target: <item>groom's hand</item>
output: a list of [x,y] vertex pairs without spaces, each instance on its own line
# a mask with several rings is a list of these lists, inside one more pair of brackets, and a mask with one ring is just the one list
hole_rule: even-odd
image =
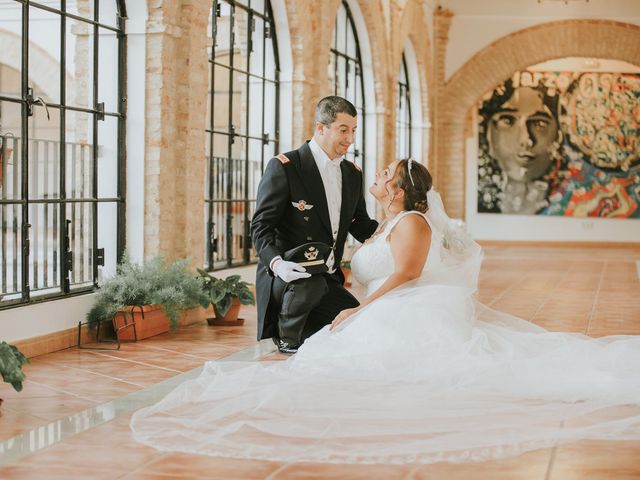
[[302,278],[307,278],[311,276],[310,274],[306,272],[305,268],[296,263],[279,259],[272,264],[272,270],[276,276],[282,279],[286,284]]

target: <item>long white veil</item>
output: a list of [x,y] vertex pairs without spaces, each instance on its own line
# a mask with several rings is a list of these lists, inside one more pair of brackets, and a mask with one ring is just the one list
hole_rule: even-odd
[[446,215],[439,194],[430,192],[428,219],[439,248],[441,270],[437,284],[427,278],[387,294],[352,317],[347,327],[337,332],[321,331],[306,341],[298,354],[283,362],[207,362],[199,378],[184,383],[156,405],[137,411],[130,423],[136,439],[161,450],[290,462],[381,463],[407,463],[458,462],[501,458],[575,439],[640,439],[640,337],[621,336],[593,339],[580,334],[550,332],[518,318],[491,309],[477,302],[474,296],[483,251],[460,224]]

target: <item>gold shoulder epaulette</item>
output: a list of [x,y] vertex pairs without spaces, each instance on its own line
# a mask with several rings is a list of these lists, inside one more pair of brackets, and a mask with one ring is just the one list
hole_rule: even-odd
[[283,165],[288,163],[290,162],[289,158],[285,156],[285,155],[281,153],[282,154],[277,155],[277,157]]

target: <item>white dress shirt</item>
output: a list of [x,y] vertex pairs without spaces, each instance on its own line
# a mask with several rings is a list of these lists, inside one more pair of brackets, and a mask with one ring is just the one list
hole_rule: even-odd
[[[326,196],[330,220],[333,239],[335,245],[339,227],[342,196],[342,176],[340,166],[343,157],[331,160],[314,139],[311,139],[308,144],[314,158],[322,179]],[[335,271],[334,264],[334,255],[332,251],[328,260],[327,265],[331,274]]]

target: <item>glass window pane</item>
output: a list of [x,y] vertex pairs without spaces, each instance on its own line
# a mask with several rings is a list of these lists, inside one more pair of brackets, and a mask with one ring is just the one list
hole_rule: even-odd
[[103,102],[105,105],[105,111],[110,112],[117,113],[119,105],[118,98],[118,83],[116,80],[119,74],[118,51],[118,47],[119,41],[115,32],[100,28],[99,33],[98,91],[98,103]]
[[98,241],[97,239],[98,248],[104,248],[105,266],[98,266],[98,281],[114,274],[118,260],[117,243],[117,234],[118,204],[114,202],[99,203],[97,208],[98,212]]
[[[248,76],[245,74],[234,70],[233,77],[233,89],[232,93],[233,97],[232,110],[232,124],[237,134],[246,135],[247,129],[247,118],[249,106],[247,100]],[[259,107],[260,106],[254,106],[254,108]]]
[[81,199],[93,197],[92,185],[93,179],[93,114],[68,111],[66,122],[66,155],[65,174],[66,180],[65,185],[67,198]]
[[61,43],[60,24],[60,16],[61,15],[34,7],[30,7],[29,12],[29,86],[33,88],[35,97],[42,97],[46,103],[60,103],[60,47]]
[[54,108],[49,109],[51,119],[47,119],[45,107],[34,106],[34,115],[29,118],[28,166],[29,188],[29,199],[43,199],[59,197],[60,146],[59,137],[60,131],[59,110]]
[[248,69],[249,43],[250,23],[248,12],[242,8],[236,7],[233,19],[233,29],[234,33],[233,38],[233,68],[245,71]]
[[[12,66],[0,63],[0,96],[8,97],[17,99],[21,98],[21,90],[22,86],[21,81],[20,66],[18,65],[17,69]],[[0,116],[0,125],[6,126],[6,121]],[[16,57],[20,57],[20,50],[14,53]],[[16,41],[11,43],[17,43]]]
[[98,121],[98,151],[97,168],[98,188],[98,198],[117,198],[118,174],[118,117],[106,116],[103,121]]
[[21,104],[12,102],[0,101],[0,194],[2,199],[20,199],[22,195],[21,178],[22,180],[21,155],[22,142],[21,135],[21,112],[22,108]]
[[[66,105],[87,108],[94,108],[93,94],[94,90],[93,73],[94,64],[93,60],[94,54],[94,29],[92,25],[73,19],[68,19],[66,26],[66,68],[68,72],[66,86]],[[100,83],[104,84],[108,83],[117,84],[117,76],[109,75]]]
[[94,215],[93,208],[93,204],[88,202],[74,202],[66,205],[66,220],[68,220],[69,248],[73,255],[73,268],[69,275],[70,283],[72,289],[83,288],[89,286],[93,283],[93,221]]
[[0,29],[2,41],[4,63],[0,63],[0,96],[5,96],[17,98],[21,98],[21,82],[20,77],[22,57],[22,4],[11,0],[0,0]]
[[2,204],[0,207],[0,283],[0,301],[8,301],[20,298],[22,289],[22,258],[21,254],[22,248],[21,232],[22,220],[22,206],[15,204]]
[[215,65],[213,75],[213,129],[216,131],[229,131],[229,126],[229,69],[219,65]]
[[101,0],[99,3],[99,22],[102,24],[114,27],[118,26],[117,20],[118,16],[116,0]]
[[231,33],[232,9],[229,3],[222,1],[219,2],[220,12],[220,16],[215,18],[216,32],[214,51],[214,57],[216,62],[225,65],[230,65]]
[[29,284],[32,296],[56,293],[60,291],[59,261],[60,250],[59,235],[59,204],[33,204],[29,205],[30,240],[29,271]]

